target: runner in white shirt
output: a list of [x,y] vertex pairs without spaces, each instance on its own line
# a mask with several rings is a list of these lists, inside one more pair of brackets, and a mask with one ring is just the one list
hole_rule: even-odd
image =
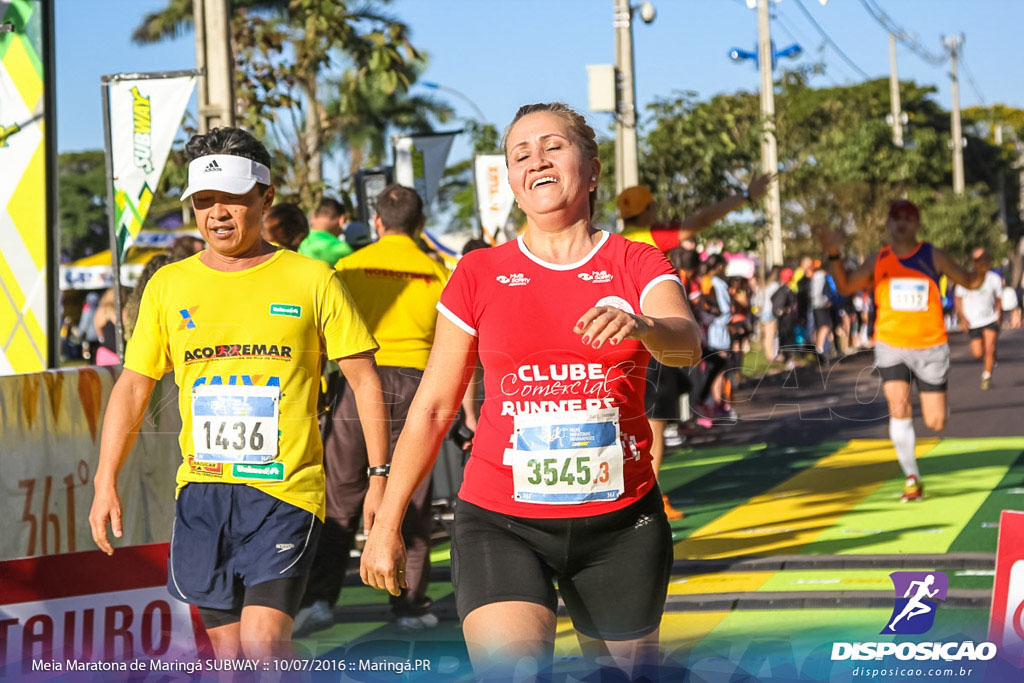
[[[990,270],[986,273],[982,286],[977,289],[969,290],[957,284],[955,291],[956,310],[961,328],[969,333],[971,352],[975,359],[984,359],[983,371],[981,377],[981,388],[986,391],[990,388],[992,372],[995,364],[997,341],[1002,318],[1001,298],[1003,287],[1001,278]],[[983,248],[977,248],[972,253],[973,261],[989,269],[992,265],[992,256]]]

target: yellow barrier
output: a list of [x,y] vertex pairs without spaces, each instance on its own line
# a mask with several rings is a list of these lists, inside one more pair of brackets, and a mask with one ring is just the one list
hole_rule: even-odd
[[[93,493],[92,480],[98,460],[100,430],[107,401],[119,368],[94,368],[89,367],[0,377],[0,519],[4,520],[0,534],[0,561],[94,549],[88,518]],[[119,482],[125,534],[115,545],[136,545],[169,541],[174,511],[174,475],[181,458],[177,440],[180,424],[173,381],[169,376],[158,383],[131,456],[126,463]]]

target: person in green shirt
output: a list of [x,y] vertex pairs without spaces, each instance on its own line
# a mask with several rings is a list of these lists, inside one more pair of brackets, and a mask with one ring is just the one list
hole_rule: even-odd
[[340,236],[347,220],[345,207],[338,201],[332,198],[324,197],[320,202],[312,217],[309,234],[298,248],[298,253],[313,258],[321,260],[332,266],[340,259],[351,254],[353,250]]

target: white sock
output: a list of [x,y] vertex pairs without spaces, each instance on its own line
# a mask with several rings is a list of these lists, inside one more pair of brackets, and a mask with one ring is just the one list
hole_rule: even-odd
[[991,373],[987,371],[983,371],[981,376],[982,376],[983,379],[991,378]]
[[917,465],[915,453],[916,437],[912,418],[890,418],[889,434],[895,448],[898,461],[906,477],[912,476],[919,477],[919,470]]

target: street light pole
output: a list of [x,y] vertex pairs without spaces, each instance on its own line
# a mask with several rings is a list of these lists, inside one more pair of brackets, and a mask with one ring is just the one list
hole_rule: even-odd
[[419,81],[418,84],[429,89],[436,90],[449,93],[457,97],[467,103],[474,111],[481,123],[487,123],[487,118],[477,104],[465,94],[453,88],[439,84],[435,82],[425,81]]
[[[758,57],[760,73],[760,99],[764,130],[762,138],[762,171],[766,174],[776,173],[778,169],[777,144],[775,133],[775,120],[774,86],[772,72],[773,61],[768,0],[758,0]],[[768,253],[768,260],[771,265],[781,265],[783,260],[783,249],[781,223],[781,199],[778,179],[772,181],[768,191],[767,216],[771,232]]]
[[616,49],[616,64],[618,76],[618,110],[616,120],[616,195],[627,187],[635,186],[639,183],[635,101],[635,89],[633,63],[632,24],[632,8],[629,0],[614,0],[614,21]]
[[951,129],[953,152],[953,190],[955,194],[960,195],[964,194],[965,182],[963,160],[963,141],[959,95],[958,66],[958,52],[964,41],[963,34],[943,39],[950,52],[951,62],[952,97],[953,101],[951,115]]
[[904,146],[902,117],[898,74],[897,67],[896,42],[896,37],[893,33],[889,33],[890,69],[890,90],[892,125],[893,143],[896,147],[902,148]]

